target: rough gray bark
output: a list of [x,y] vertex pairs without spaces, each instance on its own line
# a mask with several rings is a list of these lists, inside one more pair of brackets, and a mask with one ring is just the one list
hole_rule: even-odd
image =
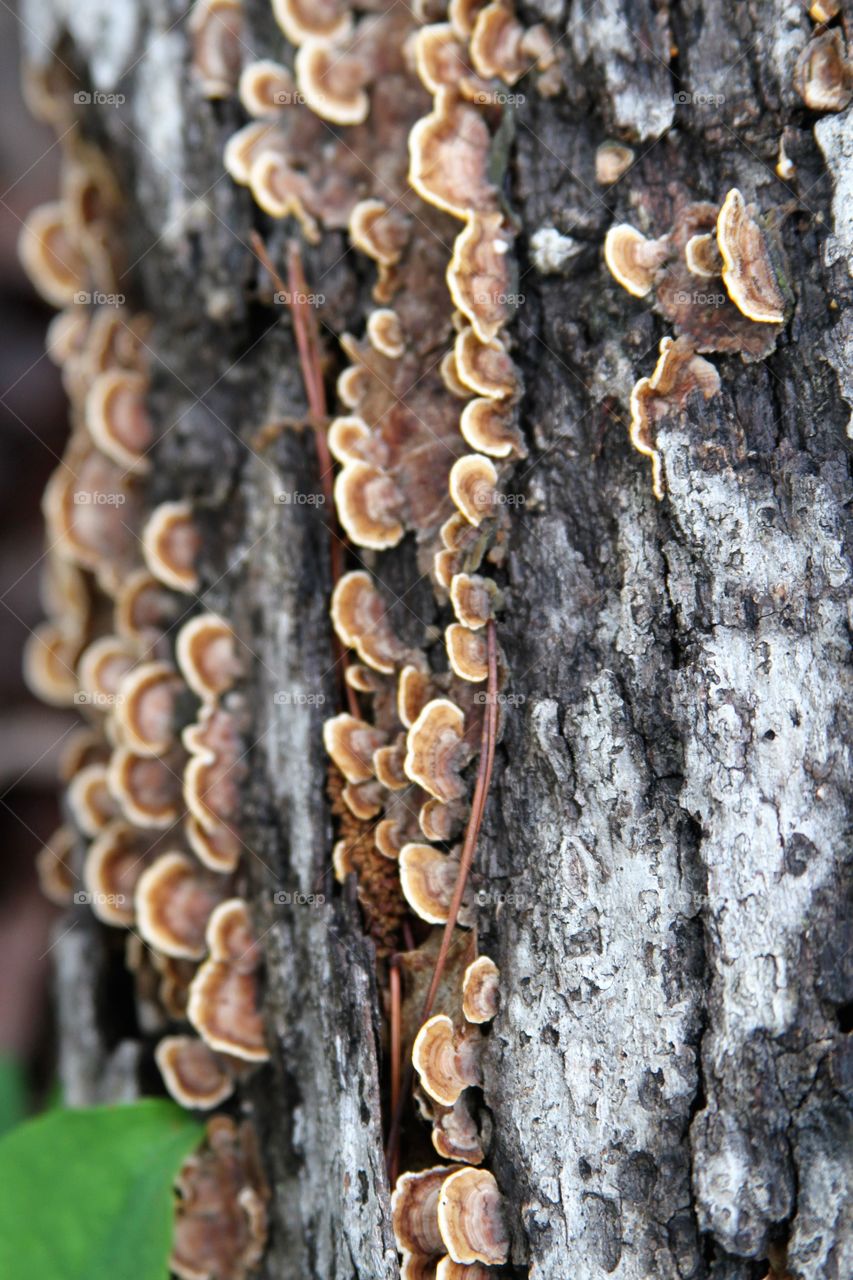
[[[843,767],[850,695],[845,672],[850,565],[843,515],[851,496],[844,441],[851,410],[851,111],[815,122],[791,89],[793,65],[811,27],[799,3],[686,0],[670,7],[616,0],[587,5],[531,0],[527,10],[565,33],[569,94],[545,101],[530,93],[518,111],[511,192],[526,243],[548,226],[575,242],[565,274],[546,274],[522,259],[515,354],[527,378],[523,420],[532,454],[519,468],[501,635],[511,671],[506,726],[479,860],[482,944],[502,967],[504,1004],[491,1032],[484,1099],[494,1115],[492,1166],[509,1203],[516,1273],[546,1280],[752,1278],[781,1256],[796,1280],[839,1280],[853,1271],[846,1188],[851,1178],[849,1076],[850,941],[844,930],[847,805]],[[157,318],[155,401],[165,430],[151,497],[192,496],[208,520],[207,602],[231,615],[255,655],[249,828],[254,906],[264,924],[275,1063],[247,1100],[258,1118],[276,1194],[268,1276],[375,1280],[396,1274],[379,1135],[378,997],[356,909],[331,882],[320,726],[325,709],[295,695],[335,695],[326,612],[326,535],[316,506],[275,503],[275,494],[317,489],[311,438],[285,430],[261,448],[259,427],[305,411],[287,319],[249,299],[257,276],[244,243],[256,214],[221,171],[221,147],[239,119],[234,106],[204,103],[189,82],[178,4],[24,0],[34,58],[67,27],[71,57],[93,87],[127,94],[125,109],[92,114],[133,191],[132,287]],[[628,446],[624,411],[632,382],[652,368],[663,324],[608,279],[599,245],[613,220],[643,221],[662,232],[677,196],[718,201],[733,184],[766,207],[780,206],[798,307],[776,353],[758,366],[715,357],[723,390],[710,404],[669,420],[660,434],[668,497],[655,503],[646,465]],[[364,285],[332,236],[307,266],[329,300],[322,319],[336,333],[357,321]],[[635,139],[638,159],[629,176],[608,192],[594,184],[594,148],[609,135]],[[99,1036],[65,1044],[66,1070],[85,1080],[108,1050],[110,1018],[99,1011]],[[265,3],[249,4],[256,54],[275,48]],[[798,177],[786,185],[773,172],[782,133]],[[323,905],[284,909],[272,895],[324,894]],[[431,622],[427,593],[406,604]],[[388,570],[406,584],[407,551]]]

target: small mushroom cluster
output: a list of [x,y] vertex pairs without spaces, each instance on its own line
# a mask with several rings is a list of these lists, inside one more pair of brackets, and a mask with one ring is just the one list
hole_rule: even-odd
[[652,461],[654,495],[660,499],[664,493],[660,455],[655,447],[655,420],[683,407],[691,392],[698,391],[707,401],[718,392],[720,384],[716,368],[702,356],[707,353],[740,354],[745,362],[763,359],[773,351],[791,307],[782,249],[755,205],[747,204],[740,190],[732,188],[719,208],[709,203],[691,203],[681,207],[669,232],[654,240],[627,224],[613,225],[605,237],[604,254],[607,267],[619,284],[636,298],[654,297],[654,308],[671,323],[677,337],[662,340],[659,361],[652,375],[639,380],[632,391],[630,436],[632,444]]
[[[49,702],[77,707],[86,724],[70,734],[61,763],[68,820],[37,857],[44,891],[59,904],[86,901],[101,922],[128,930],[125,961],[134,975],[138,1018],[142,1031],[160,1038],[155,1055],[168,1091],[185,1106],[207,1111],[225,1101],[238,1081],[268,1057],[259,1005],[259,953],[246,904],[240,897],[239,783],[242,775],[241,702],[233,687],[242,670],[232,627],[215,614],[195,611],[201,534],[189,503],[174,500],[147,510],[144,486],[156,430],[148,409],[147,344],[151,322],[117,304],[114,290],[121,248],[121,198],[106,158],[81,135],[71,109],[73,88],[57,76],[29,71],[26,94],[40,116],[53,122],[63,138],[62,197],[32,213],[21,234],[21,258],[43,296],[62,309],[50,325],[47,350],[60,366],[69,401],[70,440],[43,498],[48,543],[41,589],[47,618],[27,646],[24,671],[34,692]],[[264,1204],[235,1203],[227,1211],[245,1214],[245,1266],[265,1232]],[[239,1267],[226,1273],[184,1261],[173,1268],[183,1276],[245,1274]],[[180,1250],[200,1225],[187,1209]],[[209,0],[194,10],[210,17],[229,7]],[[195,1189],[202,1203],[212,1183],[205,1171]],[[235,1150],[245,1139],[233,1132],[227,1140]]]
[[794,73],[794,87],[808,109],[821,113],[836,113],[844,110],[853,98],[853,62],[843,25],[830,25],[839,16],[842,6],[835,0],[818,0],[810,6],[809,13],[817,28],[798,57]]

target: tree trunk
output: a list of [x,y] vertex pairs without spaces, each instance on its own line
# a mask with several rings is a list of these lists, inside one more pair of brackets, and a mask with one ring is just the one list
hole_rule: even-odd
[[[559,1280],[759,1277],[769,1263],[799,1280],[839,1280],[853,1271],[848,1198],[853,1130],[849,1096],[850,937],[845,933],[847,658],[850,569],[844,513],[851,496],[844,441],[853,398],[851,111],[816,118],[793,90],[794,65],[813,28],[794,0],[565,3],[529,0],[527,19],[546,21],[565,59],[565,93],[518,95],[508,195],[519,222],[519,310],[511,331],[526,390],[522,418],[530,456],[518,465],[499,636],[510,670],[501,743],[476,865],[481,945],[502,970],[502,1008],[488,1039],[484,1095],[494,1128],[490,1165],[508,1202],[514,1275]],[[92,107],[87,125],[108,147],[130,197],[128,299],[156,317],[153,405],[163,429],[149,498],[191,497],[205,527],[204,601],[232,619],[256,659],[248,700],[253,722],[247,832],[255,913],[263,926],[274,1064],[248,1092],[275,1190],[268,1277],[379,1280],[398,1275],[382,1152],[380,1000],[353,893],[334,884],[321,726],[337,698],[328,609],[328,538],[321,506],[276,498],[319,491],[312,434],[286,424],[307,413],[288,315],[255,301],[259,270],[246,244],[256,224],[280,261],[284,236],[223,173],[222,148],[242,119],[235,101],[205,102],[188,78],[183,7],[165,0],[23,0],[29,55],[38,62],[57,44],[91,89],[126,95],[123,105]],[[604,232],[617,221],[663,233],[679,201],[721,201],[731,186],[778,214],[797,305],[774,353],[758,363],[714,356],[722,387],[715,399],[669,416],[658,432],[667,496],[654,500],[647,463],[627,443],[628,402],[633,382],[653,369],[664,323],[614,282],[601,261]],[[59,953],[76,978],[59,986],[64,1068],[78,1102],[104,1095],[96,1080],[120,1036],[92,992],[109,954],[99,928],[100,963],[71,936]],[[305,255],[307,276],[327,297],[321,318],[330,361],[341,359],[333,335],[361,330],[368,287],[338,234]],[[630,141],[637,156],[629,174],[610,189],[595,183],[595,148],[609,137]],[[282,46],[264,0],[246,3],[253,54],[280,56]],[[406,543],[384,563],[401,596],[418,574]],[[429,624],[440,617],[426,583],[405,604]],[[92,1034],[75,1034],[71,1006],[92,996]],[[562,267],[541,248],[543,227],[559,232]],[[782,138],[796,175],[783,181],[774,174]],[[313,905],[281,905],[280,893],[314,896]]]

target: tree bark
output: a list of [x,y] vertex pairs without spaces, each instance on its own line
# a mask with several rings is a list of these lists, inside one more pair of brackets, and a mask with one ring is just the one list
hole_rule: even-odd
[[[845,439],[852,406],[853,109],[816,119],[792,89],[794,64],[813,27],[794,0],[567,3],[530,0],[525,15],[547,21],[565,56],[567,92],[551,99],[526,90],[516,110],[508,196],[522,226],[514,355],[524,374],[523,424],[531,455],[519,464],[499,637],[509,663],[505,728],[476,865],[481,945],[502,969],[502,1007],[489,1035],[484,1094],[495,1132],[489,1161],[509,1205],[514,1275],[549,1280],[748,1279],[774,1265],[799,1280],[840,1280],[851,1273],[850,942],[846,927],[849,787],[844,772],[848,712],[849,484]],[[247,699],[253,723],[247,829],[254,908],[263,925],[274,1061],[245,1099],[258,1121],[275,1196],[268,1277],[380,1280],[398,1274],[382,1155],[380,1009],[371,955],[352,894],[333,883],[321,724],[336,700],[328,605],[328,541],[321,507],[275,498],[319,491],[311,432],[281,425],[306,413],[289,318],[256,302],[257,266],[246,246],[256,224],[279,253],[284,240],[222,171],[221,148],[242,119],[234,102],[206,103],[186,76],[187,44],[180,6],[160,0],[23,0],[29,56],[39,62],[58,43],[92,89],[125,94],[125,104],[91,111],[90,129],[107,145],[130,196],[128,297],[156,317],[153,405],[162,428],[150,500],[190,496],[205,523],[204,602],[230,616],[257,659]],[[722,391],[706,405],[669,416],[658,436],[668,492],[655,502],[646,463],[627,443],[627,405],[633,382],[653,369],[664,324],[611,280],[600,258],[606,228],[622,220],[663,233],[679,198],[720,202],[732,185],[779,215],[797,306],[775,352],[760,364],[716,356]],[[340,236],[326,235],[305,266],[327,300],[322,316],[330,361],[339,358],[332,335],[361,326],[369,285]],[[94,1035],[72,1037],[69,1006],[99,979],[89,961],[59,991],[65,1074],[76,1079],[75,1101],[102,1096],[96,1077],[117,1039],[108,1007],[93,1009]],[[609,136],[630,140],[638,159],[611,190],[595,183],[595,148]],[[249,46],[258,57],[281,54],[266,2],[251,0]],[[384,562],[401,595],[416,575],[406,545]],[[543,227],[564,236],[561,269],[535,248]],[[439,616],[424,584],[405,605],[428,624]],[[784,183],[774,172],[781,137],[797,175]],[[282,907],[279,893],[314,895],[314,905]]]

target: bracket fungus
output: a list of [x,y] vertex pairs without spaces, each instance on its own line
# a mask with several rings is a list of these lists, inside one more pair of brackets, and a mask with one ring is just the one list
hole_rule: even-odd
[[124,817],[135,826],[142,828],[164,829],[171,826],[181,815],[182,806],[180,760],[169,760],[159,756],[139,755],[123,747],[117,747],[112,754],[107,771],[108,790]]
[[329,41],[345,39],[350,33],[352,22],[351,12],[345,0],[272,0],[273,13],[281,29],[291,43],[298,46],[308,39],[317,38]]
[[666,236],[656,240],[649,240],[628,224],[618,224],[609,229],[605,238],[604,250],[605,262],[610,272],[621,286],[634,296],[640,298],[647,296],[653,288],[656,273],[668,256],[670,244]]
[[39,206],[31,211],[23,225],[18,242],[19,256],[30,279],[46,301],[58,307],[70,306],[79,291],[84,288],[88,273],[84,257],[70,235],[63,205],[57,201]]
[[447,1014],[436,1014],[427,1020],[418,1033],[413,1046],[412,1060],[423,1088],[430,1097],[445,1106],[453,1106],[465,1088],[482,1085],[481,1062],[484,1040],[480,1030],[473,1026],[457,1028]]
[[455,99],[451,91],[443,90],[436,96],[434,110],[415,125],[409,136],[410,167],[409,178],[412,186],[426,202],[466,222],[472,212],[489,213],[497,208],[497,192],[487,175],[491,136],[482,115],[473,107]]
[[362,123],[367,117],[370,109],[370,99],[365,87],[370,80],[370,66],[358,52],[351,52],[347,46],[333,44],[326,39],[309,38],[303,42],[297,52],[295,66],[297,83],[306,103],[318,116],[336,125],[354,125]]
[[488,655],[485,635],[479,631],[472,630],[461,623],[455,622],[446,627],[445,636],[447,654],[451,669],[460,679],[473,683],[479,683],[487,679],[488,673]]
[[463,711],[447,698],[438,698],[430,701],[423,709],[408,731],[405,769],[408,777],[437,799],[445,802],[457,799],[467,790],[459,773],[470,757],[470,749],[465,740],[465,716]]
[[295,87],[290,69],[271,59],[262,59],[246,64],[241,73],[239,83],[239,95],[241,103],[250,116],[261,119],[275,119],[295,101]]
[[509,1250],[509,1241],[502,1198],[493,1174],[487,1170],[469,1167],[452,1173],[441,1185],[437,1210],[440,1233],[449,1255],[455,1262],[466,1265],[481,1262],[487,1265],[498,1265],[506,1262]]
[[471,448],[494,458],[505,458],[511,455],[524,456],[525,450],[520,433],[512,420],[512,410],[506,405],[487,397],[478,397],[468,402],[463,409],[460,419],[460,433]]
[[119,684],[114,713],[115,723],[122,743],[140,755],[164,755],[177,739],[177,726],[178,701],[185,686],[179,675],[169,663],[157,661],[143,663],[131,669]]
[[387,733],[345,712],[337,716],[325,722],[323,730],[324,744],[329,755],[349,783],[365,782],[373,778],[373,752],[387,742]]
[[476,631],[485,626],[502,604],[501,593],[492,579],[474,574],[461,573],[454,575],[450,585],[450,599],[456,616],[460,623],[471,630]]
[[[459,860],[427,844],[407,843],[401,849],[399,855],[400,884],[405,898],[415,915],[431,924],[444,924],[447,920],[459,870]],[[461,924],[471,923],[470,917],[463,908],[459,916]]]
[[486,344],[496,337],[508,319],[508,300],[512,292],[511,263],[512,234],[505,228],[503,214],[499,212],[481,213],[473,211],[462,232],[455,239],[453,256],[447,270],[447,283],[453,302],[470,322],[479,341]]
[[720,386],[719,376],[713,365],[695,352],[689,340],[683,336],[676,340],[666,337],[661,340],[659,359],[651,376],[639,379],[632,389],[630,437],[632,445],[641,453],[651,459],[653,493],[660,500],[664,492],[661,459],[655,445],[654,430],[657,420],[676,408],[682,407],[687,398],[696,389],[707,400],[717,394]]
[[215,99],[230,96],[236,89],[242,61],[244,17],[242,0],[195,0],[187,24],[192,42],[192,73],[197,79],[206,98]]
[[467,967],[463,978],[462,1009],[467,1021],[478,1024],[489,1022],[496,1016],[499,1005],[499,991],[500,975],[496,963],[487,956],[480,956]]
[[147,565],[151,573],[161,582],[177,591],[190,594],[198,588],[196,561],[200,545],[200,538],[192,517],[192,509],[187,501],[165,502],[154,510],[145,525],[142,535],[142,550]]
[[841,112],[848,106],[853,96],[853,62],[849,55],[842,30],[837,27],[816,35],[808,42],[798,57],[794,73],[794,87],[808,108],[817,112]]
[[259,1009],[259,993],[256,973],[243,971],[223,961],[208,959],[200,967],[190,986],[187,1014],[188,1020],[212,1049],[251,1062],[268,1061],[269,1053],[265,1043],[263,1019]]
[[117,817],[117,807],[107,783],[107,766],[102,762],[91,762],[76,772],[69,782],[66,793],[66,801],[75,825],[83,835],[90,839],[94,838],[108,823]]
[[401,519],[402,496],[393,478],[386,472],[368,463],[353,461],[346,463],[335,479],[334,492],[336,506],[341,523],[351,540],[358,546],[374,549],[382,549],[397,545],[404,535],[405,529]]
[[444,1164],[416,1172],[405,1172],[397,1179],[391,1198],[392,1224],[397,1245],[402,1253],[424,1258],[431,1258],[444,1252],[444,1246],[438,1227],[438,1203],[441,1185],[454,1169]]
[[623,144],[613,141],[606,141],[597,148],[595,156],[595,175],[597,183],[604,186],[610,186],[616,183],[629,169],[635,158],[635,154],[632,148]]
[[141,374],[133,371],[114,369],[100,374],[92,383],[86,401],[85,415],[87,428],[95,444],[113,461],[131,471],[145,471],[150,466],[146,454],[154,439],[153,427],[145,406],[146,378]]
[[205,702],[213,701],[229,689],[243,671],[236,652],[236,638],[231,627],[214,614],[202,614],[190,619],[180,629],[176,643],[176,658],[181,672],[189,687]]
[[449,484],[451,497],[459,510],[472,525],[479,526],[483,520],[495,514],[497,494],[498,474],[494,464],[490,459],[478,454],[470,454],[457,459],[451,470]]
[[155,1060],[171,1097],[188,1109],[209,1110],[219,1105],[232,1095],[234,1088],[234,1079],[229,1073],[222,1058],[211,1050],[203,1041],[194,1036],[176,1035],[163,1037],[155,1047]]
[[479,396],[500,400],[513,396],[518,389],[518,379],[514,365],[503,343],[496,337],[484,343],[478,338],[473,328],[465,328],[458,334],[454,349],[457,373],[462,385]]
[[783,324],[786,312],[785,299],[779,284],[769,252],[765,235],[736,187],[729,191],[719,213],[716,228],[717,244],[723,261],[722,278],[730,297],[741,312],[751,320],[760,323]]
[[367,572],[359,570],[346,573],[337,583],[332,594],[331,615],[335,631],[344,644],[354,649],[360,658],[373,670],[389,674],[406,658],[407,651],[394,632],[388,614],[388,607]]
[[722,276],[723,260],[718,247],[715,236],[709,233],[701,233],[690,237],[685,246],[685,260],[688,270],[693,274],[705,279],[711,279]]
[[179,852],[170,852],[160,856],[142,873],[136,886],[136,918],[140,933],[149,945],[169,956],[199,960],[207,949],[205,934],[208,922],[214,909],[226,896],[228,889],[227,881],[202,867],[193,859]]
[[131,926],[135,920],[134,895],[136,886],[150,860],[149,847],[138,831],[119,818],[107,824],[89,846],[84,865],[83,880],[90,896],[93,913],[105,923],[121,926]]

